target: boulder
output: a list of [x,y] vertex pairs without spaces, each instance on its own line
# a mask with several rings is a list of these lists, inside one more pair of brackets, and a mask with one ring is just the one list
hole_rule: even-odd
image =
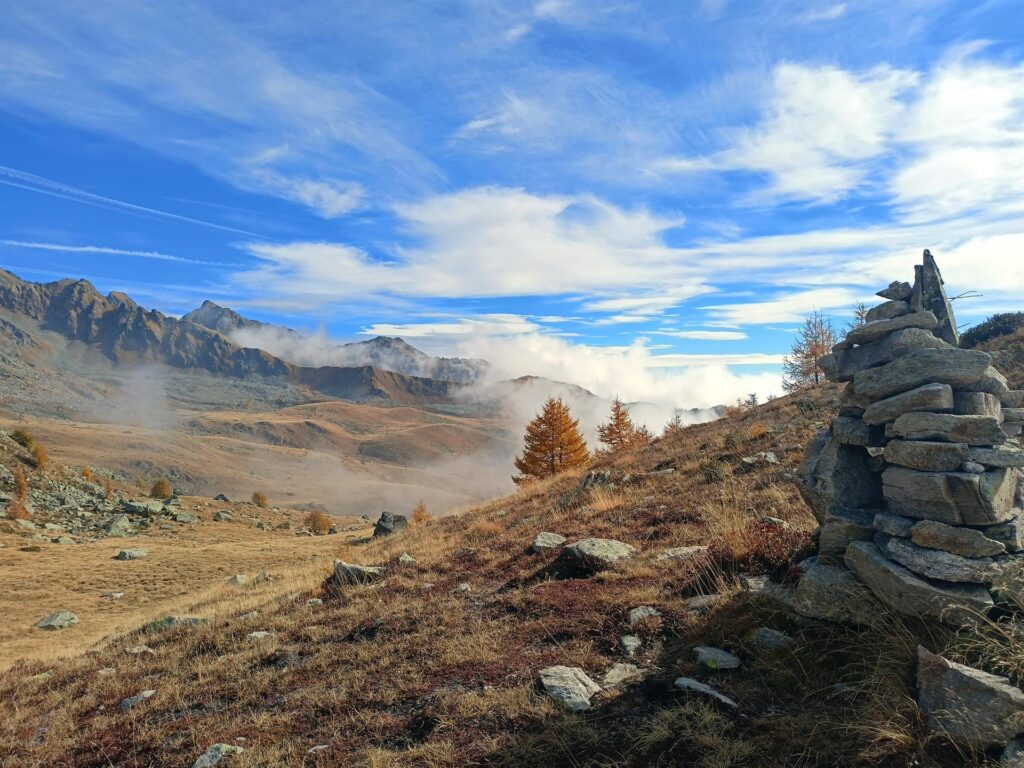
[[891,465],[882,474],[884,496],[892,512],[914,518],[935,520],[956,525],[964,524],[982,526],[1004,522],[1014,515],[1013,505],[1017,482],[1016,470],[1002,468],[992,470],[983,474],[923,472]]
[[815,564],[807,568],[796,587],[795,600],[796,611],[803,616],[848,624],[870,624],[877,613],[879,606],[870,590],[845,568],[823,564]]
[[959,346],[959,336],[952,307],[944,291],[944,281],[932,255],[929,250],[925,250],[923,256],[923,264],[915,267],[915,281],[911,295],[911,306],[918,311],[931,311],[936,317],[938,322],[935,332],[936,336],[955,346]]
[[892,281],[888,287],[876,293],[876,295],[882,298],[892,300],[909,300],[912,294],[912,287],[909,282],[901,281]]
[[966,557],[985,557],[999,555],[1006,551],[1005,543],[986,537],[981,530],[949,525],[936,521],[925,521],[915,523],[910,532],[911,541],[918,546],[947,552]]
[[764,627],[760,627],[750,631],[744,638],[745,643],[751,647],[763,651],[776,651],[784,649],[792,645],[794,641],[792,637],[780,631]]
[[845,416],[838,416],[832,422],[832,433],[838,442],[845,445],[864,446],[879,446],[883,444],[884,434],[882,429],[868,425],[862,419]]
[[969,449],[968,459],[973,462],[990,467],[1024,467],[1024,452],[1010,442],[990,448],[982,447],[973,447]]
[[846,342],[851,345],[866,345],[896,331],[911,328],[916,328],[932,331],[937,326],[937,320],[931,312],[914,312],[897,318],[867,323],[851,330],[846,337]]
[[333,580],[336,585],[356,585],[372,583],[384,577],[386,569],[381,566],[367,566],[355,564],[351,564],[341,560],[335,560],[333,566]]
[[941,550],[922,547],[904,539],[892,538],[886,543],[884,551],[889,558],[916,573],[930,578],[950,582],[990,583],[1000,577],[1004,570],[988,557],[966,557]]
[[869,323],[897,318],[912,313],[911,305],[907,301],[901,300],[889,300],[870,309],[865,316],[865,321]]
[[201,522],[199,516],[192,513],[184,512],[176,513],[173,518],[175,522],[187,524],[193,524]]
[[912,352],[890,363],[858,372],[853,379],[855,391],[859,394],[874,400],[885,398],[932,383],[944,383],[956,388],[1000,392],[998,379],[993,379],[989,372],[992,356],[982,351],[944,348],[940,349],[923,349]]
[[931,411],[938,412],[954,410],[955,399],[952,387],[947,384],[927,384],[905,392],[874,402],[865,409],[863,419],[867,424],[878,425],[893,421],[905,413],[916,411]]
[[218,493],[214,498],[215,501],[225,502],[230,503],[230,499],[223,493]]
[[62,609],[40,620],[34,625],[40,629],[51,631],[64,629],[79,623],[79,617],[70,610]]
[[909,468],[926,471],[939,472],[952,472],[959,471],[964,462],[968,460],[968,446],[964,443],[899,440],[893,440],[885,446],[884,457],[887,462]]
[[703,557],[709,551],[709,547],[705,545],[693,545],[689,546],[675,547],[665,550],[657,555],[655,559],[659,561],[669,560],[670,559],[684,561],[694,560]]
[[407,528],[408,524],[408,520],[404,515],[396,514],[387,511],[383,511],[374,528],[373,535],[375,537],[391,535]]
[[890,333],[873,341],[835,354],[832,378],[842,382],[851,381],[857,372],[896,360],[904,355],[917,349],[932,348],[939,349],[950,347],[927,330],[922,328],[904,328]]
[[989,416],[962,415],[926,412],[911,412],[902,415],[895,420],[893,428],[896,435],[911,440],[927,441],[931,440],[955,443],[963,443],[973,446],[988,446],[999,445],[1006,441],[998,420]]
[[640,638],[635,635],[630,634],[620,637],[619,644],[622,649],[628,656],[633,657],[640,648],[642,644]]
[[241,587],[247,585],[249,582],[249,577],[245,574],[234,574],[226,580],[226,585],[234,587]]
[[136,548],[138,549],[123,549],[119,551],[115,557],[115,559],[123,561],[141,559],[147,557],[149,553],[147,549]]
[[602,681],[604,688],[613,688],[628,680],[635,679],[643,674],[641,669],[635,665],[621,662],[613,665],[603,677]]
[[217,511],[213,516],[212,520],[219,522],[228,522],[233,521],[233,516],[229,512],[225,510]]
[[916,522],[914,519],[890,513],[877,513],[873,521],[873,526],[878,531],[891,536],[898,537],[907,538],[911,536],[912,529]]
[[936,584],[915,575],[909,570],[887,559],[873,543],[855,541],[849,548],[844,559],[847,565],[880,600],[891,608],[906,615],[924,619],[932,619],[956,625],[975,623],[979,615],[985,615],[994,604],[989,591],[979,585],[951,584]]
[[119,707],[121,710],[126,711],[142,703],[156,694],[156,690],[148,689],[149,690],[144,690],[133,696],[126,698],[120,702]]
[[1003,411],[999,398],[991,393],[983,392],[957,391],[954,397],[954,413],[958,415],[966,415],[989,416],[1000,422],[1004,420]]
[[412,556],[408,552],[402,551],[399,556],[398,561],[400,564],[409,565],[416,564],[418,561]]
[[955,741],[982,748],[1005,744],[1024,731],[1024,692],[1012,685],[1008,679],[957,663],[931,653],[919,645],[917,655],[917,701],[931,728]]
[[739,668],[741,665],[741,661],[737,656],[722,649],[710,646],[701,645],[694,648],[695,655],[698,663],[703,667],[710,670],[730,670]]
[[852,541],[870,541],[875,532],[874,519],[877,512],[873,510],[851,510],[839,508],[833,508],[822,523],[819,535],[819,555],[825,558],[841,558]]
[[698,694],[711,699],[731,709],[738,709],[738,704],[734,701],[710,686],[688,677],[680,677],[675,680],[674,685],[676,689]]
[[556,549],[560,547],[567,541],[566,537],[556,533],[550,532],[539,532],[535,538],[530,548],[534,553],[540,553],[546,550]]
[[980,531],[988,538],[1002,543],[1010,553],[1024,550],[1024,526],[1021,521],[1019,510],[1016,510],[1014,516],[1002,523],[981,528]]
[[629,611],[628,618],[628,622],[631,627],[647,619],[656,618],[660,617],[661,613],[656,609],[650,606],[640,606]]
[[564,548],[561,557],[574,565],[589,571],[594,571],[602,569],[614,563],[632,558],[636,551],[635,547],[617,540],[598,538],[590,538],[578,541]]
[[227,744],[219,743],[211,746],[194,762],[192,768],[214,768],[218,766],[224,765],[236,755],[243,752],[243,748]]
[[838,455],[838,442],[834,439],[830,430],[823,429],[818,431],[808,444],[799,471],[799,489],[819,523],[823,520],[832,502],[834,494],[834,477]]
[[106,531],[108,536],[117,537],[126,536],[134,532],[134,528],[129,517],[124,514],[118,514],[106,525]]
[[570,667],[558,665],[542,669],[539,674],[541,684],[548,695],[564,708],[572,712],[582,712],[591,709],[590,699],[602,689],[582,671],[579,667]]

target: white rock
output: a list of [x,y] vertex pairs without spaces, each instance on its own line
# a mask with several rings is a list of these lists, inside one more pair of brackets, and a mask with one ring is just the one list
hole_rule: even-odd
[[244,751],[242,747],[220,743],[210,746],[194,763],[192,768],[212,768],[223,764],[231,757]]
[[591,708],[590,699],[602,689],[578,667],[569,667],[560,665],[543,669],[539,672],[541,683],[548,695],[562,706],[573,712],[587,711]]
[[675,680],[674,685],[677,689],[697,693],[710,698],[732,709],[738,708],[737,703],[723,694],[711,687],[694,679],[686,677],[680,677]]

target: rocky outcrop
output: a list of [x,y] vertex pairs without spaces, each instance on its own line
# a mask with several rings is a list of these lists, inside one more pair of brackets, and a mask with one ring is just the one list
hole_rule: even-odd
[[392,535],[406,529],[408,525],[408,520],[404,515],[383,511],[374,528],[373,536],[376,537]]
[[854,600],[830,599],[842,585],[844,593],[858,593],[851,581],[897,612],[923,619],[955,624],[974,621],[1001,599],[1014,599],[1015,585],[1024,584],[1020,559],[1021,533],[1018,493],[1024,456],[1018,441],[1024,419],[1024,395],[1011,391],[985,351],[959,349],[955,319],[935,260],[927,250],[909,291],[898,281],[878,293],[886,301],[868,313],[866,323],[852,330],[820,364],[832,380],[851,382],[843,393],[838,417],[808,445],[800,475],[802,490],[820,523],[818,564],[808,569],[796,591],[797,609],[808,616],[861,623],[870,618],[857,609]]

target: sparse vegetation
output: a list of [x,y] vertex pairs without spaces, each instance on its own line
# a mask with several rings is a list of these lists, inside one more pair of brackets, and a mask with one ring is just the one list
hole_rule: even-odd
[[578,421],[572,417],[570,410],[561,398],[549,398],[538,416],[527,425],[523,454],[515,460],[515,466],[520,475],[512,477],[515,483],[521,484],[552,477],[564,471],[585,465],[590,457],[585,441],[580,431]]
[[14,520],[25,520],[30,519],[30,515],[22,499],[15,498],[10,501],[7,506],[7,518]]
[[104,495],[106,500],[109,501],[113,500],[114,496],[114,487],[113,482],[108,478],[104,483]]
[[330,532],[333,523],[330,517],[324,512],[320,510],[314,510],[309,513],[305,520],[305,526],[310,530],[320,535],[325,535]]
[[701,463],[699,467],[699,473],[706,483],[719,483],[725,480],[731,473],[730,467],[726,462],[716,459],[712,459]]
[[251,501],[253,505],[264,509],[269,507],[269,503],[267,495],[263,492],[257,491],[252,494]]
[[29,488],[28,481],[24,471],[20,466],[16,466],[13,473],[14,481],[14,496],[15,500],[23,502],[26,500]]
[[37,469],[44,469],[47,465],[49,461],[49,456],[45,448],[41,443],[35,442],[30,450]]
[[11,434],[11,438],[17,443],[27,450],[31,450],[35,442],[33,436],[23,429],[16,429]]
[[82,470],[82,477],[86,482],[93,483],[95,479],[92,469],[86,466]]
[[1012,334],[1024,327],[1024,312],[1016,312],[1014,313],[1001,313],[993,315],[983,322],[972,327],[963,333],[960,340],[962,348],[974,348],[987,341]]
[[412,511],[411,516],[413,523],[419,525],[425,525],[433,522],[433,517],[428,510],[422,497]]
[[161,499],[169,499],[173,494],[173,489],[170,482],[165,478],[161,478],[153,483],[149,493],[152,498]]

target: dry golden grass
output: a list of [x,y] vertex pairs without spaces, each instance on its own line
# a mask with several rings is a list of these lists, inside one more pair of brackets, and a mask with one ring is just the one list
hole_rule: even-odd
[[[167,601],[117,620],[118,628],[174,611],[203,613],[207,623],[147,634],[131,633],[99,642],[98,603],[87,604],[82,624],[62,634],[79,650],[96,645],[96,652],[57,663],[45,654],[0,674],[9,705],[0,721],[0,752],[11,766],[187,766],[214,741],[244,744],[238,767],[333,766],[575,768],[845,766],[962,766],[972,760],[927,737],[913,706],[910,673],[915,642],[968,655],[986,652],[957,637],[927,636],[891,616],[861,630],[801,622],[766,601],[740,592],[736,584],[743,573],[776,569],[776,547],[795,546],[814,523],[785,473],[792,471],[817,419],[827,416],[832,389],[781,399],[725,422],[687,428],[607,467],[637,479],[573,496],[583,473],[533,483],[507,498],[386,538],[299,538],[200,525],[202,539],[154,545],[150,559],[120,564],[137,569],[139,581],[177,557],[182,570],[207,568],[207,581],[174,595],[169,571],[155,583]],[[597,680],[615,662],[626,661],[618,639],[631,630],[644,642],[634,662],[648,670],[645,679],[596,695],[592,714],[568,716],[537,690],[537,670],[553,664],[579,666]],[[527,548],[541,529],[575,538],[616,538],[638,547],[638,557],[590,578],[568,578],[557,569],[556,554],[532,555]],[[746,435],[754,418],[774,428],[742,450],[774,450],[782,465],[754,468],[710,486],[696,469],[710,458],[738,465],[729,435]],[[335,554],[346,561],[387,567],[384,582],[328,592],[321,585]],[[741,704],[738,716],[672,690],[678,675],[701,676]],[[692,647],[703,642],[731,649],[744,658],[741,671],[706,675],[696,667]],[[789,650],[762,653],[747,646],[743,637],[758,625],[782,629],[797,640]],[[281,574],[281,580],[249,590],[224,590],[223,580],[229,573],[259,569]],[[708,543],[714,555],[688,564],[657,557],[664,549]],[[793,540],[764,537],[763,514],[789,521]],[[96,558],[68,571],[92,594],[101,587],[80,569],[109,573]],[[662,617],[629,628],[627,614],[638,605],[655,606]],[[118,701],[149,687],[158,693],[128,713],[118,711]],[[707,614],[688,611],[687,598],[701,594],[721,595]],[[1003,637],[1000,663],[1015,671],[1021,657]],[[59,581],[56,547],[42,580]],[[136,656],[125,651],[144,641],[154,653]],[[667,466],[676,472],[645,477],[636,473]],[[248,639],[254,630],[272,633],[261,641]],[[42,600],[42,588],[17,600]],[[173,571],[179,585],[192,576]],[[399,563],[402,551],[417,562]]]

